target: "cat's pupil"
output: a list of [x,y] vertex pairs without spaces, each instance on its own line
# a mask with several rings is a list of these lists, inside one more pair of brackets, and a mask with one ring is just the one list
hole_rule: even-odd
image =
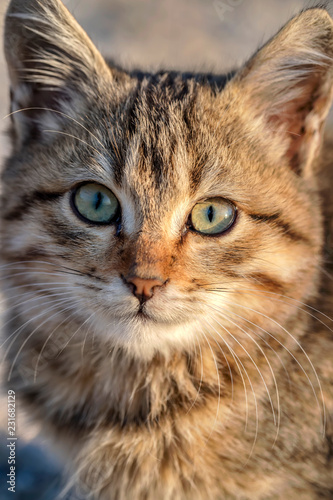
[[103,194],[102,196],[101,192],[97,192],[99,193],[96,193],[95,198],[95,208],[97,211],[100,207],[103,199]]
[[207,211],[207,215],[209,222],[212,222],[214,218],[214,209],[212,205],[210,206],[209,207]]

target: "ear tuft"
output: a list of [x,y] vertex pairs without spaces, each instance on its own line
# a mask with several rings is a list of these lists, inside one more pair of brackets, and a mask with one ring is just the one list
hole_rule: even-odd
[[[5,51],[11,83],[12,111],[29,108],[26,112],[14,113],[13,118],[17,141],[20,145],[41,134],[40,123],[48,112],[48,121],[58,122],[61,115],[50,117],[50,109],[74,114],[80,107],[79,101],[92,99],[99,91],[104,82],[111,79],[111,73],[104,60],[87,35],[64,6],[60,0],[12,0],[9,5],[5,23]],[[44,117],[41,108],[48,108]]]
[[322,137],[322,129],[332,101],[333,77],[333,21],[325,10],[316,8],[307,10],[294,18],[249,61],[236,76],[236,81],[240,91],[249,97],[249,106],[255,116],[260,118],[261,128],[265,126],[265,133],[280,138],[282,151],[290,166],[298,173],[306,175],[319,151]]

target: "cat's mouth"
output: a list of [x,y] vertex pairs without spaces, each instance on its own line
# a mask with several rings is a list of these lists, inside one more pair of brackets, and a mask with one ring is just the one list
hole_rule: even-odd
[[170,320],[166,321],[164,317],[160,315],[157,311],[149,311],[149,307],[148,307],[144,304],[140,304],[136,311],[135,311],[133,315],[133,319],[141,323],[145,323],[166,324],[170,323]]
[[169,324],[170,320],[165,321],[167,320],[166,319],[156,311],[149,311],[149,307],[147,307],[144,303],[139,305],[137,309],[133,312],[132,319],[139,323],[144,323],[165,324]]
[[140,304],[138,309],[136,313],[135,312],[135,317],[140,320],[145,321],[149,321],[149,320],[153,321],[153,319],[147,312],[145,306],[145,304]]

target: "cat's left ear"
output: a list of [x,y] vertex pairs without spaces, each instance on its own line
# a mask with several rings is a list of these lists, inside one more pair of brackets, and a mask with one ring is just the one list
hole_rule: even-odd
[[261,143],[278,163],[288,163],[293,170],[304,177],[311,177],[314,161],[319,152],[322,140],[323,126],[331,105],[333,86],[333,21],[325,9],[308,9],[292,19],[282,30],[251,58],[230,83],[230,87],[242,104],[243,119],[247,113],[246,120],[260,137]]
[[[5,51],[11,84],[11,109],[17,147],[35,140],[48,140],[44,131],[48,128],[60,128],[65,114],[75,118],[83,116],[105,89],[113,77],[112,72],[97,49],[60,0],[12,0],[8,8],[5,23]],[[57,111],[52,113],[51,109]]]

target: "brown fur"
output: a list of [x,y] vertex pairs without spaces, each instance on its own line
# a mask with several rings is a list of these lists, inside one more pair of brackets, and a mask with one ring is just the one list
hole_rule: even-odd
[[[13,153],[4,167],[1,218],[3,284],[8,303],[5,355],[10,386],[63,447],[74,464],[72,480],[83,488],[85,497],[105,500],[200,499],[330,499],[333,493],[332,468],[332,339],[330,262],[332,168],[330,139],[322,148],[324,123],[331,104],[333,83],[333,22],[324,9],[310,9],[295,17],[237,73],[220,77],[163,72],[155,75],[125,72],[106,63],[59,0],[11,0],[6,19],[6,54],[12,86]],[[121,225],[94,226],[79,219],[70,206],[70,191],[85,181],[101,183],[113,191],[122,206]],[[236,223],[220,236],[204,236],[192,230],[188,219],[194,204],[213,196],[230,200],[237,208]],[[152,279],[157,276],[165,283],[144,306],[145,316],[139,316],[139,304],[123,278],[129,275]]]

